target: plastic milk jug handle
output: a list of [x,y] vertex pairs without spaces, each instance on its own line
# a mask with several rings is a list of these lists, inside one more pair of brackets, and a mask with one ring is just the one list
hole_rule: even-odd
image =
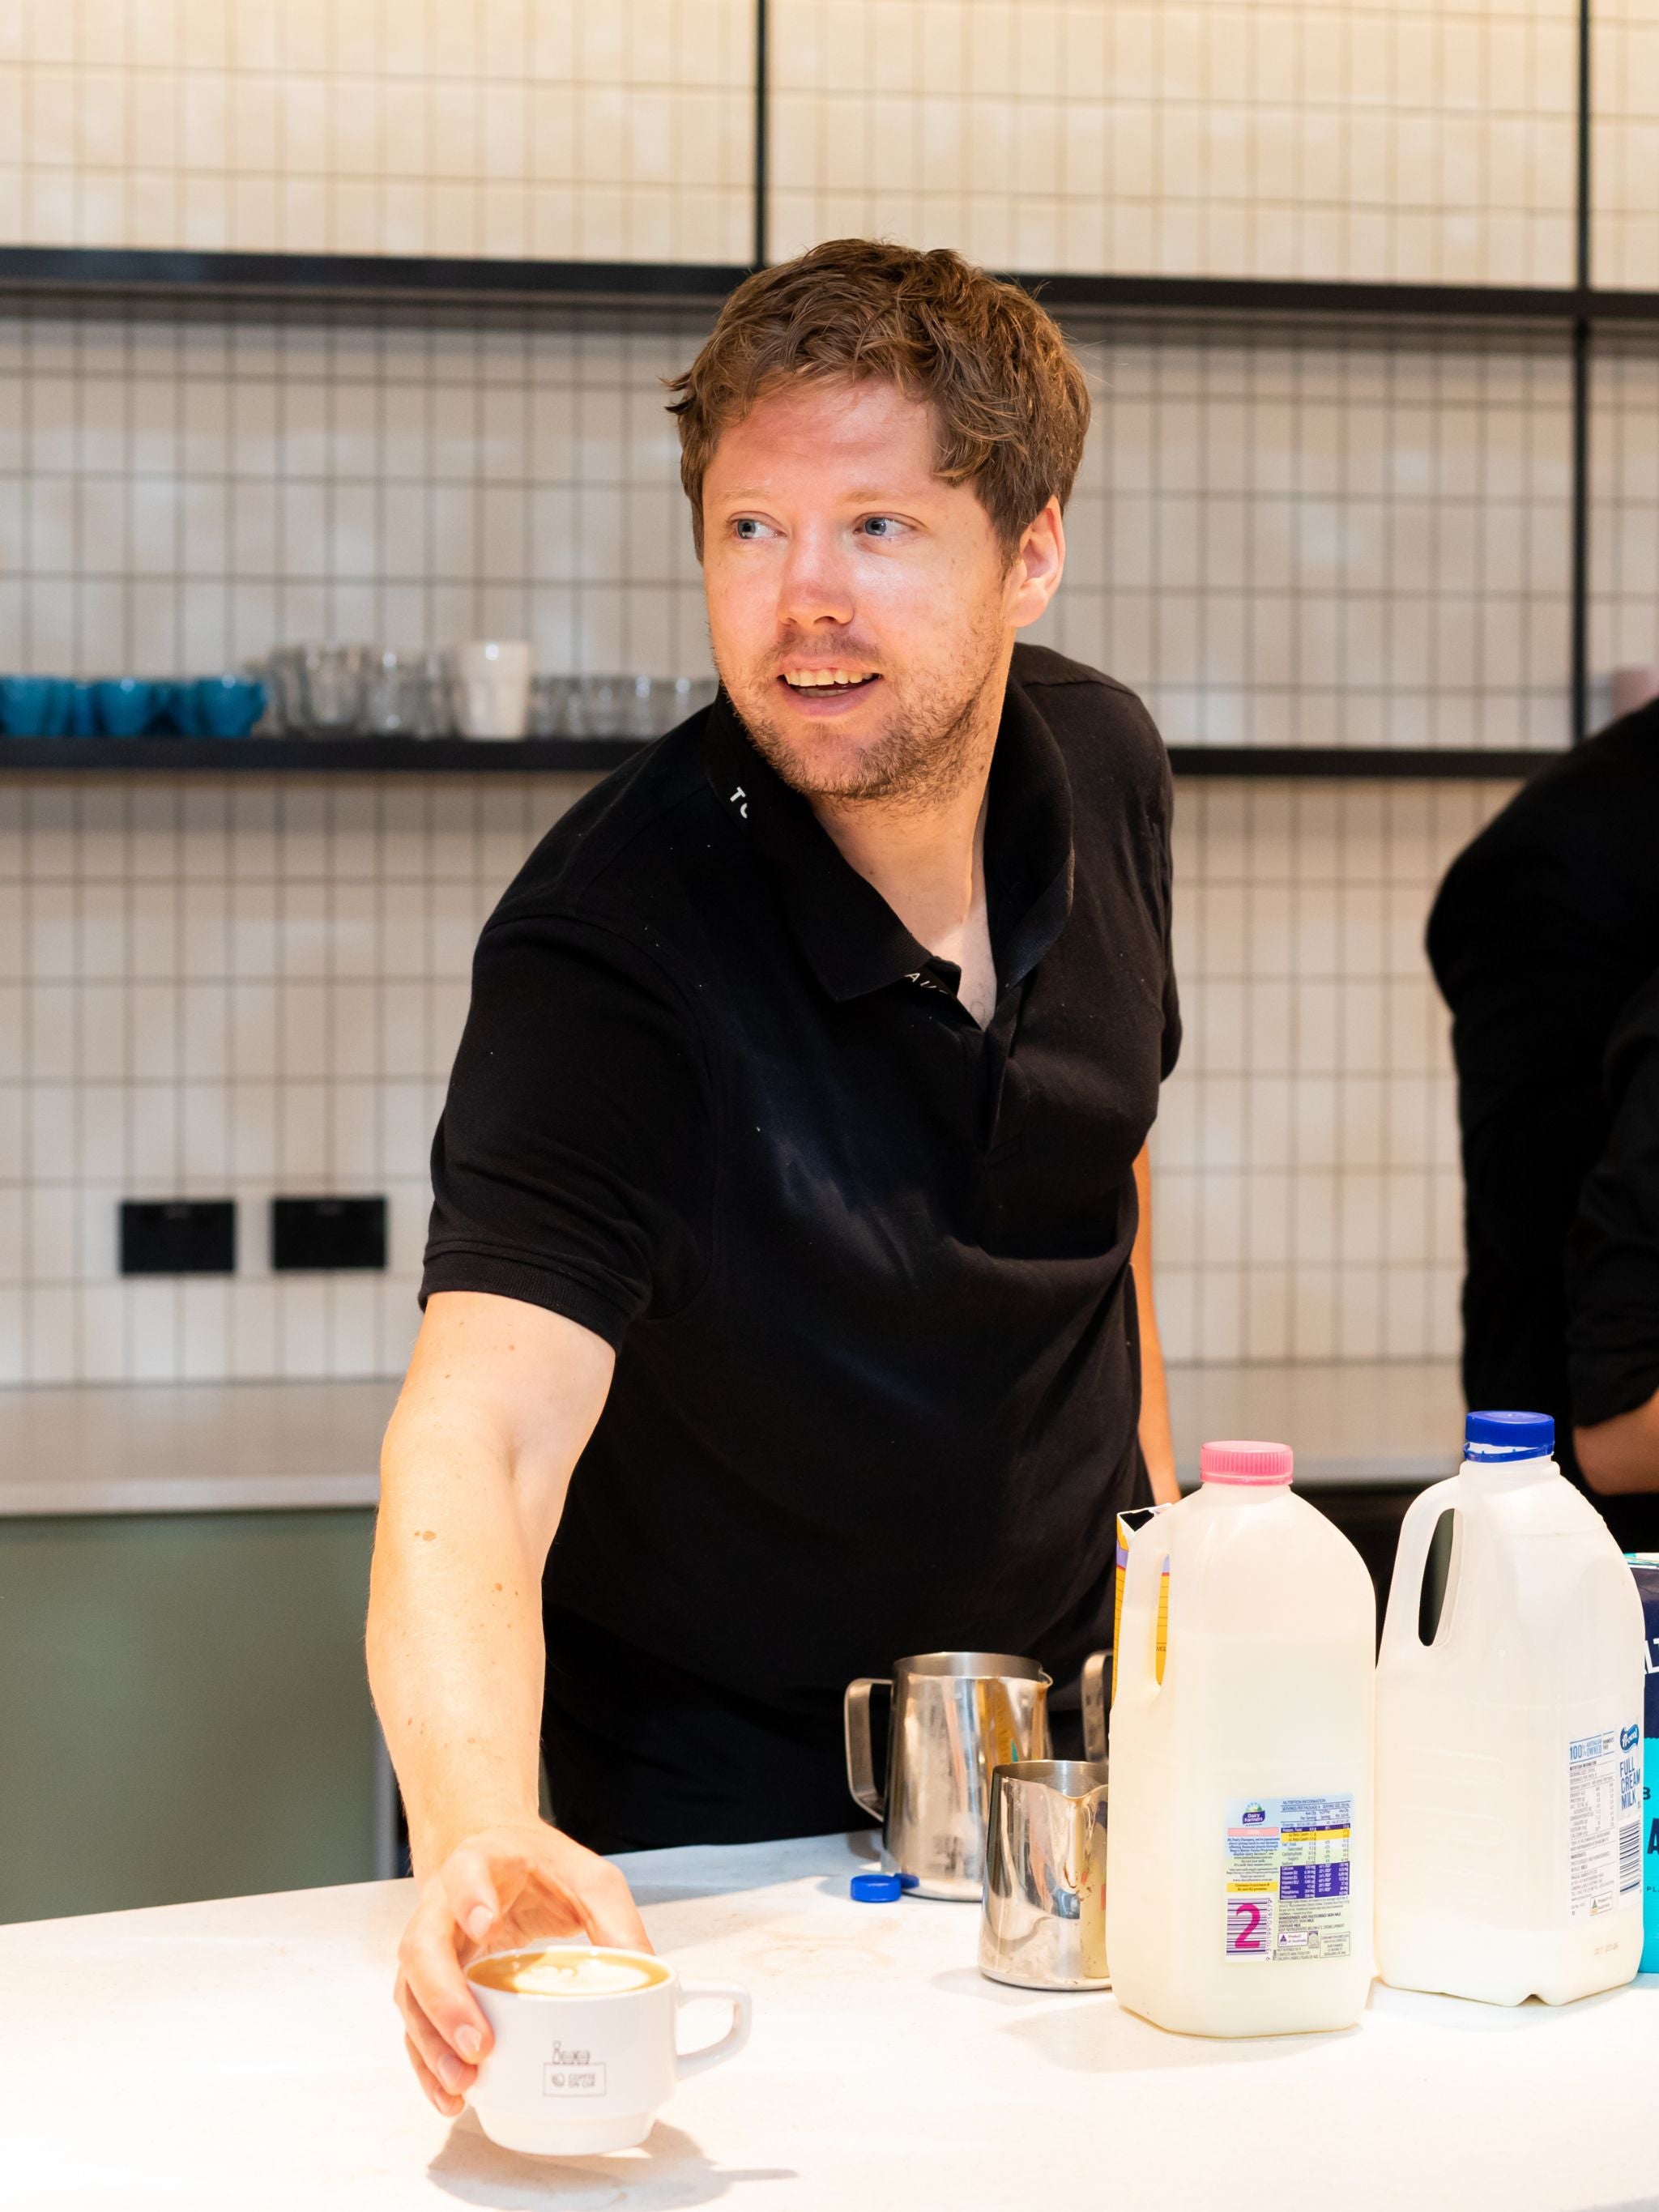
[[716,2065],[740,2052],[749,2039],[751,2023],[751,2001],[748,1990],[735,1984],[699,1981],[680,1984],[679,2005],[710,1998],[730,2004],[732,2021],[726,2033],[713,2044],[687,2053],[675,2049],[676,2077],[682,2080]]
[[[1157,1688],[1155,1650],[1159,1595],[1164,1566],[1170,1558],[1169,1542],[1154,1540],[1157,1522],[1150,1522],[1138,1532],[1129,1546],[1117,1655],[1117,1695],[1152,1693]],[[1175,1596],[1171,1577],[1171,1625],[1173,1628]]]
[[849,1792],[857,1802],[879,1821],[885,1818],[885,1792],[875,1781],[870,1706],[871,1692],[878,1686],[891,1692],[891,1681],[885,1678],[859,1678],[849,1684],[844,1694],[844,1734]]
[[1402,1519],[1381,1644],[1381,1656],[1399,1662],[1425,1654],[1419,1635],[1419,1608],[1430,1547],[1442,1514],[1449,1508],[1461,1509],[1466,1505],[1465,1486],[1460,1476],[1453,1476],[1428,1487],[1413,1500]]
[[1112,1655],[1109,1650],[1094,1652],[1085,1661],[1079,1680],[1085,1744],[1085,1759],[1097,1763],[1107,1760],[1109,1747],[1109,1675]]

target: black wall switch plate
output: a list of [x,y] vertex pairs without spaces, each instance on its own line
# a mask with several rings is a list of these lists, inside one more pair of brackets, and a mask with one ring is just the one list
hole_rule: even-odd
[[230,1273],[235,1272],[235,1209],[234,1200],[123,1200],[119,1207],[119,1269],[122,1275]]
[[271,1203],[271,1265],[273,1271],[385,1270],[387,1248],[386,1202],[382,1195],[348,1198],[275,1198]]

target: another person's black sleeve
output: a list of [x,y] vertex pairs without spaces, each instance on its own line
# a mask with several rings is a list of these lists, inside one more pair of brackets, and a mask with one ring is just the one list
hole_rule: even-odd
[[1659,1392],[1659,975],[1654,975],[1627,1005],[1610,1042],[1605,1067],[1613,1125],[1601,1156],[1583,1186],[1566,1254],[1571,1391],[1575,1423],[1586,1428],[1634,1409]]
[[617,1346],[635,1318],[672,1314],[693,1297],[708,1268],[712,1229],[714,1147],[709,1077],[694,1012],[660,964],[611,928],[567,916],[507,917],[488,925],[475,957],[471,1006],[432,1152],[433,1206],[421,1294],[465,1290],[512,1297],[567,1316]]
[[1167,1080],[1176,1065],[1182,1039],[1182,1027],[1173,948],[1173,882],[1172,823],[1174,803],[1173,781],[1166,754],[1163,763],[1163,786],[1159,844],[1159,882],[1163,908],[1163,944],[1165,968],[1163,991],[1163,1026],[1160,1049],[1160,1078]]

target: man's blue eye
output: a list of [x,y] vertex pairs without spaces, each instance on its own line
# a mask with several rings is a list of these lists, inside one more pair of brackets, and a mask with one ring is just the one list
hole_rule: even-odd
[[750,538],[758,535],[759,525],[754,518],[739,518],[735,526],[737,534],[739,538]]
[[884,536],[894,535],[898,526],[896,518],[886,516],[866,517],[865,526],[869,532]]

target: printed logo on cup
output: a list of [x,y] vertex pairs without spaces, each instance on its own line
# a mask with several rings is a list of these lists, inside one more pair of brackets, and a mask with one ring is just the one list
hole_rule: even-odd
[[605,2094],[605,2065],[592,2063],[590,2051],[585,2048],[567,2049],[556,2040],[544,2071],[544,2094],[550,2097],[602,2096]]

